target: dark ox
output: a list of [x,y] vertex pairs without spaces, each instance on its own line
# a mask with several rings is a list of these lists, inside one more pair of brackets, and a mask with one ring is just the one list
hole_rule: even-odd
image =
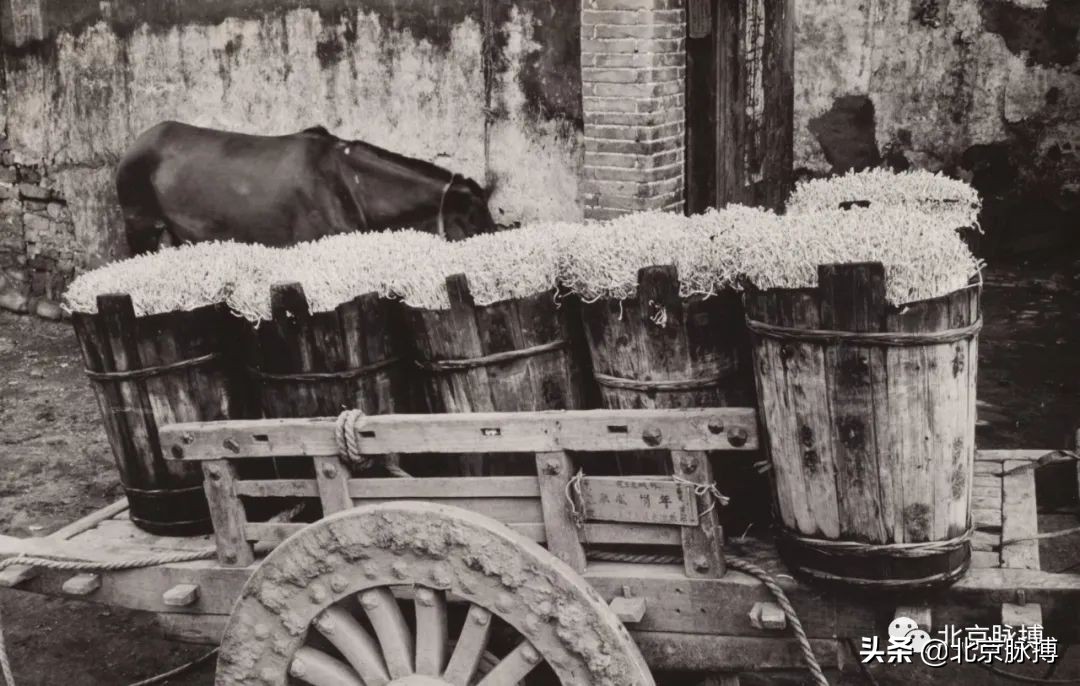
[[218,240],[286,246],[344,232],[409,228],[441,234],[452,241],[496,229],[482,188],[472,180],[425,161],[409,158],[360,141],[345,141],[318,127],[284,136],[259,136],[219,131],[165,121],[144,132],[119,162],[116,179],[129,247],[134,254],[155,250],[160,245]]

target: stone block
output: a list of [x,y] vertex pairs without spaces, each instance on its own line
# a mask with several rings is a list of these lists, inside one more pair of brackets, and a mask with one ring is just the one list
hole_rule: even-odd
[[52,196],[52,191],[35,183],[28,183],[24,182],[19,184],[19,193],[24,198],[42,201],[48,201]]

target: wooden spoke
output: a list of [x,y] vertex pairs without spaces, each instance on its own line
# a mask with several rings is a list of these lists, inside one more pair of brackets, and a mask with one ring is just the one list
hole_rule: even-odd
[[478,686],[515,686],[539,664],[542,657],[528,641],[524,641],[499,662],[497,666],[479,682]]
[[315,628],[339,650],[367,686],[384,686],[391,680],[378,643],[360,624],[351,614],[339,607],[330,607],[315,621]]
[[446,665],[448,632],[445,593],[425,587],[417,587],[415,597],[416,621],[417,630],[416,645],[416,660],[415,669],[417,674],[437,676],[441,674]]
[[298,649],[292,660],[289,671],[292,676],[312,686],[365,686],[364,682],[344,663],[318,650],[306,646]]
[[444,680],[453,686],[466,686],[470,684],[486,648],[491,626],[491,613],[483,608],[475,605],[470,608],[460,635],[443,676]]
[[[329,515],[281,543],[249,577],[222,637],[215,683],[323,686],[521,686],[528,677],[550,676],[560,684],[607,683],[623,686],[656,686],[641,655],[617,615],[589,587],[586,581],[541,547],[491,519],[463,509],[422,502],[399,502],[353,508]],[[574,628],[583,652],[567,651],[560,626],[541,607],[555,608],[566,602],[582,620]],[[490,566],[474,564],[476,560],[518,560],[512,583],[489,572]],[[501,648],[492,653],[487,646],[497,632]],[[264,602],[269,589],[276,589],[272,608]],[[450,603],[454,604],[454,627],[450,626]],[[269,620],[268,608],[282,620]],[[435,532],[429,537],[416,535],[421,531]]]
[[390,676],[394,679],[398,679],[413,674],[414,654],[412,636],[396,599],[388,588],[382,587],[363,592],[360,596],[360,601],[377,635]]

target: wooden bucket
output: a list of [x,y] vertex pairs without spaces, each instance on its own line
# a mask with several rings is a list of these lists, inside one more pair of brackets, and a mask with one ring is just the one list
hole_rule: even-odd
[[409,407],[403,361],[398,357],[396,339],[398,320],[395,313],[396,304],[369,293],[342,304],[328,312],[311,313],[303,288],[299,283],[275,284],[271,290],[271,319],[248,329],[244,345],[249,373],[256,383],[259,407],[266,418],[292,418],[334,416],[345,410],[358,409],[367,414],[382,414],[408,411]]
[[[753,383],[747,362],[750,356],[741,300],[735,292],[708,297],[680,297],[678,272],[674,266],[654,266],[639,270],[636,296],[622,300],[608,299],[582,304],[582,316],[595,378],[599,386],[602,408],[619,409],[752,406],[754,402]],[[734,498],[728,507],[721,511],[722,524],[740,532],[752,523],[766,523],[770,516],[769,482],[755,470],[751,454],[733,455],[711,460],[718,484]],[[665,461],[622,453],[616,457],[621,473],[638,473],[662,470]],[[733,448],[743,445],[748,437],[734,430],[727,437]]]
[[199,466],[163,458],[157,427],[172,423],[246,418],[248,405],[242,379],[232,361],[234,354],[233,318],[224,305],[207,306],[190,311],[136,317],[128,294],[109,294],[97,297],[97,314],[74,313],[72,320],[97,400],[127,498],[131,521],[141,529],[161,536],[187,536],[211,533],[212,527]]
[[[581,340],[573,303],[557,303],[551,291],[483,306],[475,305],[466,276],[459,274],[446,279],[451,308],[443,310],[404,307],[405,327],[411,340],[418,382],[429,412],[517,412],[585,408],[589,392],[589,378],[582,355],[576,354]],[[463,475],[502,474],[506,470],[519,471],[512,461],[487,464],[482,454],[462,456],[460,464]],[[522,463],[525,472],[535,473],[535,459],[531,456]]]
[[938,298],[894,308],[886,305],[884,268],[878,263],[821,266],[818,288],[747,293],[745,299],[753,343],[760,411],[772,460],[776,502],[783,526],[778,546],[790,569],[812,579],[879,591],[928,588],[949,584],[965,572],[970,558],[970,503],[974,449],[979,289],[976,285]]

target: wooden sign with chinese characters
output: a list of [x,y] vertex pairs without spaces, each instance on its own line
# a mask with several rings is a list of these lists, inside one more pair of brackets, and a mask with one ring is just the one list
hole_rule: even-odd
[[711,35],[713,21],[711,4],[713,0],[689,0],[688,7],[688,34],[690,38],[702,38]]
[[698,524],[697,502],[691,485],[679,483],[669,479],[652,478],[588,477],[582,481],[582,497],[587,520],[633,523],[643,523],[694,526]]

